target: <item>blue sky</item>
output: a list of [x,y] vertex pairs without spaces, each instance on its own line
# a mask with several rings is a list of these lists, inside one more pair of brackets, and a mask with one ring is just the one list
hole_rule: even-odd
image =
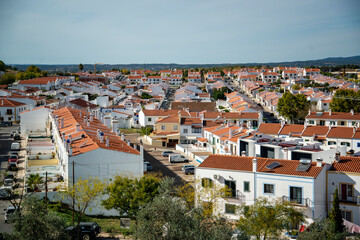
[[65,64],[92,63],[98,62],[111,64],[142,63],[229,63],[270,62],[304,60],[332,57],[360,55],[360,1],[354,0],[273,0],[254,1],[222,0],[97,0],[0,0],[0,59],[9,64]]

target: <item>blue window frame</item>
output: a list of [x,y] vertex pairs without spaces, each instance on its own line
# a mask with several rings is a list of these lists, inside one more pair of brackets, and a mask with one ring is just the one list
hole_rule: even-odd
[[264,183],[263,188],[263,193],[265,194],[274,195],[275,193],[275,185],[273,184],[268,184]]

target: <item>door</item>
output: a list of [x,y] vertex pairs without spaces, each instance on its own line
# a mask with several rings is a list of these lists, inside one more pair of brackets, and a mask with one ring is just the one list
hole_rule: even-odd
[[300,187],[290,187],[290,201],[292,202],[296,202],[297,204],[301,204],[303,203],[302,192],[302,188]]
[[226,186],[230,189],[229,196],[232,198],[236,198],[236,183],[235,181],[225,180],[225,186]]

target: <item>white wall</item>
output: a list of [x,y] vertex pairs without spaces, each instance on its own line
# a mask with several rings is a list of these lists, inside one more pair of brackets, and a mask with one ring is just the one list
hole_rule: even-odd
[[35,110],[23,113],[20,114],[20,124],[21,134],[23,135],[30,132],[31,131],[35,132],[36,131],[45,131],[46,127],[46,123],[48,119],[49,115],[49,109],[47,108],[41,108]]

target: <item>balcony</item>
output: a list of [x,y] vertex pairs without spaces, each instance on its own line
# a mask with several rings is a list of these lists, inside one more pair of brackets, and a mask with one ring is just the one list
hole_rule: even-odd
[[232,203],[245,203],[246,199],[244,194],[238,190],[236,191],[230,191],[228,195],[226,195],[223,197],[227,202]]
[[311,209],[314,205],[312,201],[308,198],[298,198],[294,199],[287,196],[283,196],[282,199],[283,202],[289,202],[291,204],[295,206],[302,207],[311,207]]
[[[350,196],[339,194],[339,197],[340,203],[352,204],[356,205],[360,205],[360,196]],[[331,194],[331,202],[333,202],[333,195],[335,194]]]

